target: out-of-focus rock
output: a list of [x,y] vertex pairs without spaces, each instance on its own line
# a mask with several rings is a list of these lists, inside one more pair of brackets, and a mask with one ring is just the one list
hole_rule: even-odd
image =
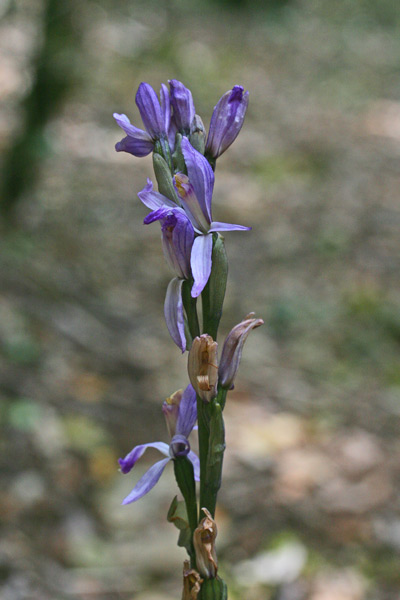
[[389,500],[393,491],[389,473],[385,470],[381,470],[369,474],[359,481],[351,482],[342,477],[338,477],[326,483],[319,492],[318,497],[318,502],[323,510],[334,513],[339,513],[362,514],[379,507]]
[[329,481],[336,473],[336,469],[331,459],[319,451],[308,448],[295,448],[287,451],[277,457],[276,464],[276,475],[274,483],[274,492],[278,501],[288,503],[296,501],[311,493],[316,486],[322,483]]
[[351,478],[357,478],[362,476],[369,471],[380,466],[384,463],[385,458],[381,448],[375,437],[362,429],[340,435],[333,441],[331,450],[332,454],[342,470]]
[[312,592],[310,596],[310,600],[363,600],[366,585],[360,574],[353,570],[338,570],[327,573],[322,573],[316,577]]
[[238,583],[245,586],[260,583],[275,585],[294,581],[300,574],[306,563],[307,557],[307,550],[303,545],[297,542],[290,542],[274,550],[258,554],[254,558],[242,562],[237,565],[234,570]]

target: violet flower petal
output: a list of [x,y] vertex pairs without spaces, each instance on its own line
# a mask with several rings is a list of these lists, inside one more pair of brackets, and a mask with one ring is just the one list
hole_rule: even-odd
[[189,135],[191,125],[195,115],[195,109],[191,92],[180,81],[173,79],[174,80],[169,80],[170,88],[171,103],[173,108],[173,119],[176,125],[177,129]]
[[190,434],[194,426],[197,419],[197,402],[196,393],[192,385],[189,384],[183,393],[179,406],[179,410],[176,429],[176,433],[182,435],[187,438]]
[[142,477],[137,483],[133,490],[128,495],[121,504],[126,505],[136,501],[141,498],[149,492],[156,484],[160,478],[167,463],[172,459],[166,458],[154,464]]
[[122,460],[121,457],[118,461],[121,468],[122,473],[127,474],[133,468],[135,464],[141,457],[144,453],[146,449],[150,447],[158,450],[166,456],[169,456],[169,447],[166,443],[162,442],[154,442],[135,446]]
[[127,136],[120,141],[115,144],[115,150],[118,152],[124,151],[133,155],[140,158],[146,156],[152,152],[154,147],[153,142],[150,142],[136,139],[130,136]]
[[198,456],[192,451],[190,451],[188,455],[188,459],[192,462],[194,469],[194,475],[195,481],[200,481],[200,462]]
[[189,181],[193,187],[197,200],[208,223],[210,224],[212,220],[211,213],[211,205],[214,182],[214,173],[206,158],[192,147],[188,139],[184,137],[182,140],[181,147],[188,173]]
[[126,115],[122,114],[114,113],[114,117],[118,124],[123,130],[128,135],[115,145],[116,151],[124,151],[133,154],[134,156],[141,157],[148,155],[154,149],[154,144],[150,135],[146,132],[132,125]]
[[170,127],[171,119],[171,107],[169,91],[166,85],[162,83],[160,93],[161,109],[163,120],[164,133],[168,133]]
[[164,206],[172,207],[176,208],[176,204],[168,198],[164,196],[158,192],[153,190],[153,185],[152,181],[148,177],[147,184],[138,194],[139,199],[149,208],[153,210],[156,210]]
[[118,124],[124,131],[128,136],[150,142],[152,143],[152,139],[150,135],[145,131],[136,127],[130,123],[129,118],[124,114],[113,113],[113,116]]
[[240,225],[218,222],[212,222],[210,228],[209,227],[209,232],[229,231],[240,230],[250,230],[253,228],[249,227]]
[[144,219],[143,223],[147,225],[159,220],[166,218],[169,213],[172,209],[169,207],[164,205],[159,208],[149,213]]
[[167,289],[164,307],[164,314],[168,330],[175,344],[181,349],[182,353],[186,350],[186,343],[182,296],[182,288],[183,280],[179,278],[175,278],[170,281]]
[[201,235],[195,238],[193,245],[191,257],[191,266],[194,283],[191,292],[191,297],[198,297],[203,290],[210,276],[212,263],[212,253],[213,237],[211,233],[206,235]]
[[153,139],[159,138],[166,133],[164,126],[164,121],[159,101],[157,95],[153,89],[148,83],[142,82],[139,86],[135,99],[144,125],[147,131]]

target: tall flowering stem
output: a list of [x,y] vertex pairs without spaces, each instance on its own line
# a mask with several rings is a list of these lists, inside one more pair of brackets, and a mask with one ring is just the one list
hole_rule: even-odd
[[[136,446],[119,462],[122,473],[128,474],[149,447],[158,451],[165,456],[149,468],[122,503],[129,504],[138,501],[156,485],[168,463],[173,463],[176,482],[184,500],[173,499],[167,517],[179,530],[178,545],[187,549],[190,560],[184,563],[182,600],[227,600],[227,584],[219,577],[216,547],[217,527],[215,516],[218,493],[221,487],[225,439],[223,413],[228,391],[232,389],[241,358],[244,343],[251,330],[264,323],[251,313],[235,326],[225,340],[219,362],[217,337],[227,285],[228,263],[223,235],[227,232],[250,230],[247,226],[214,221],[212,217],[212,200],[217,159],[234,142],[242,127],[248,104],[248,91],[237,85],[223,95],[214,108],[207,136],[202,120],[196,113],[191,92],[179,80],[171,79],[168,86],[161,84],[160,99],[148,83],[141,83],[135,98],[145,130],[134,126],[125,114],[114,113],[114,117],[127,136],[116,144],[116,149],[140,157],[153,153],[153,164],[158,191],[150,179],[137,196],[150,211],[144,219],[145,225],[160,222],[163,254],[174,276],[167,287],[164,310],[167,327],[173,341],[183,353],[188,351],[188,374],[190,383],[184,390],[178,390],[165,400],[162,406],[170,442],[157,441]],[[197,419],[198,456],[191,448]],[[198,314],[198,300],[201,296],[202,323]]]

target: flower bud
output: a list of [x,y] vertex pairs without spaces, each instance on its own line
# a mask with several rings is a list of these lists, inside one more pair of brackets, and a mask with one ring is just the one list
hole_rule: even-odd
[[188,359],[188,368],[189,378],[198,396],[205,402],[210,402],[215,396],[217,392],[218,372],[217,344],[209,334],[203,334],[199,337],[197,337],[193,340]]
[[223,346],[219,370],[219,379],[221,387],[228,389],[232,388],[233,384],[240,362],[244,344],[251,330],[264,324],[264,321],[260,318],[254,318],[255,313],[251,313],[245,317],[243,321],[234,327],[228,335]]
[[178,130],[178,131],[188,133],[190,132],[191,125],[195,115],[195,109],[191,92],[179,81],[174,79],[169,81],[170,87],[170,98],[173,111],[173,118]]
[[194,119],[191,126],[191,132],[190,130],[189,140],[192,146],[199,152],[204,155],[206,135],[204,125],[202,120],[199,115],[195,115]]
[[188,560],[185,559],[183,569],[183,585],[182,600],[196,600],[200,591],[203,580],[200,575],[196,570],[190,568],[190,564]]
[[173,184],[173,180],[172,178],[171,171],[165,159],[158,153],[153,153],[153,166],[158,185],[159,192],[174,202],[179,206],[179,199]]
[[163,402],[162,409],[166,422],[169,435],[172,440],[176,432],[176,427],[179,414],[179,407],[183,394],[183,390],[181,389],[175,392]]
[[214,109],[210,124],[206,147],[206,155],[216,159],[233,143],[239,133],[243,123],[248,104],[248,99],[249,93],[244,91],[242,86],[235,85],[232,89],[225,93],[218,102]]
[[197,568],[198,568],[200,575],[208,579],[216,577],[218,567],[215,546],[215,541],[217,534],[217,526],[210,513],[206,508],[202,508],[202,510],[206,516],[202,519],[193,534],[193,542],[195,551]]

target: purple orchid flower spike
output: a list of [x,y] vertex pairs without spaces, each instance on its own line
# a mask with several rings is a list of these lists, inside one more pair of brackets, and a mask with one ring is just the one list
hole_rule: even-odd
[[183,282],[191,277],[190,259],[194,240],[194,229],[190,220],[183,209],[161,194],[153,190],[153,183],[149,179],[146,187],[138,195],[141,201],[152,210],[144,220],[144,224],[149,224],[155,221],[161,221],[162,242],[165,259],[176,276],[168,285],[164,307],[164,311],[167,327],[173,340],[183,353],[186,349],[185,323],[182,296],[182,288]]
[[155,141],[159,139],[163,139],[167,140],[170,126],[171,113],[170,100],[168,89],[165,84],[162,84],[160,94],[161,104],[159,101],[156,94],[153,89],[148,83],[142,82],[139,87],[136,96],[136,102],[144,125],[146,130],[142,130],[132,125],[126,115],[115,113],[113,115],[119,125],[123,130],[128,135],[115,145],[116,151],[124,151],[132,154],[138,157],[142,157],[147,155],[153,151]]
[[232,89],[225,93],[220,99],[214,109],[211,120],[205,151],[207,156],[217,159],[234,141],[239,133],[243,124],[248,105],[249,97],[248,91],[244,93],[244,87],[235,85]]
[[194,240],[191,255],[191,267],[194,283],[191,293],[192,297],[198,297],[208,281],[212,265],[212,256],[213,232],[218,232],[238,230],[250,230],[252,227],[212,221],[211,206],[214,183],[214,173],[206,158],[194,149],[187,138],[183,138],[181,146],[187,169],[189,175],[180,174],[174,175],[174,184],[178,193],[185,211],[191,222],[197,235]]
[[122,473],[128,474],[149,446],[158,450],[167,457],[153,464],[137,483],[133,489],[123,501],[123,505],[129,504],[138,500],[148,493],[156,484],[160,478],[168,462],[177,458],[186,456],[192,462],[194,469],[195,480],[199,482],[199,460],[195,453],[190,450],[190,445],[187,439],[193,428],[197,419],[196,398],[196,394],[192,386],[189,384],[179,399],[179,407],[177,413],[175,433],[169,445],[163,442],[156,442],[139,445],[134,447],[123,459],[119,459],[119,463]]
[[190,131],[193,120],[195,116],[195,109],[191,92],[179,80],[174,79],[169,80],[170,90],[170,99],[173,110],[173,122],[177,130],[184,134],[188,135]]

